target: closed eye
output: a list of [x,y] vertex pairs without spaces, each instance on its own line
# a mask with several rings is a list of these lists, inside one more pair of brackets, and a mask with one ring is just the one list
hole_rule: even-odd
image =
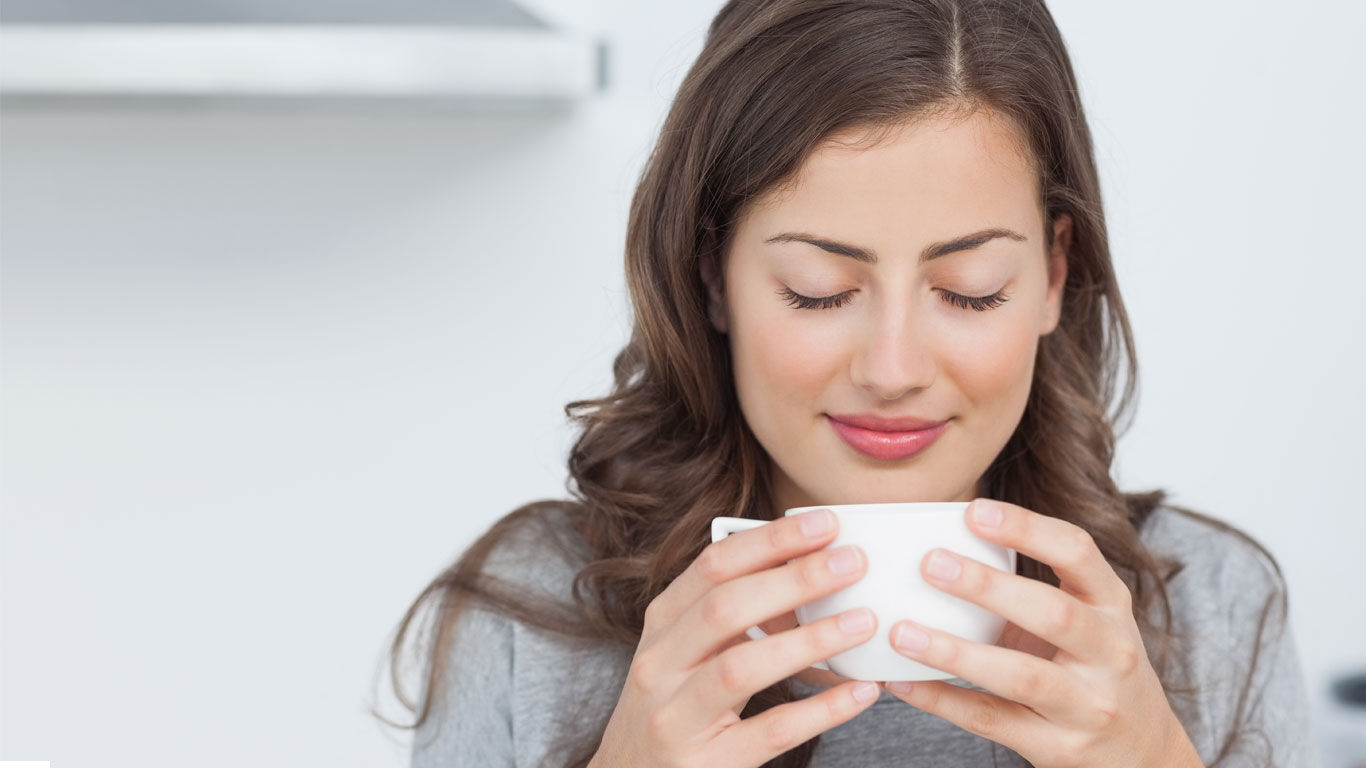
[[964,296],[946,291],[941,291],[941,297],[946,301],[961,308],[970,308],[977,311],[986,311],[998,307],[1006,302],[1009,298],[1002,289],[994,294],[982,297],[976,297]]
[[789,305],[801,309],[824,309],[837,308],[846,303],[852,295],[853,290],[827,297],[812,298],[798,294],[785,287],[778,292],[788,300]]
[[[785,287],[777,292],[787,300],[788,304],[798,309],[831,309],[841,307],[852,298],[853,290],[825,297],[806,297]],[[965,296],[940,289],[941,299],[959,308],[986,311],[1001,306],[1009,299],[1008,295],[1002,290],[990,295],[981,297]]]

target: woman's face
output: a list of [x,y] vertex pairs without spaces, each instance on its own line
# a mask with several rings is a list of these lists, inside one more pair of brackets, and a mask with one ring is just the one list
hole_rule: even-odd
[[[1029,393],[1039,338],[1057,327],[1072,222],[1059,216],[1052,250],[1045,247],[1043,213],[1034,172],[1009,124],[980,109],[968,118],[933,118],[906,124],[873,147],[855,145],[865,132],[838,134],[811,155],[790,186],[755,199],[739,216],[717,280],[715,264],[704,262],[703,277],[710,287],[712,324],[729,337],[740,409],[771,460],[776,512],[796,506],[907,501],[969,501],[979,494],[978,482],[1019,424]],[[859,433],[836,425],[829,416],[850,414],[947,422],[934,440],[913,455],[875,456],[856,449],[841,433],[879,443],[897,442],[885,434]],[[807,309],[801,297],[834,297]]]

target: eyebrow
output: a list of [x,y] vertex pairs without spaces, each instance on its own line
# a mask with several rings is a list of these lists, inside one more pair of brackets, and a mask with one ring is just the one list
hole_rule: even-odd
[[[918,262],[924,263],[952,253],[974,249],[992,240],[1002,237],[1021,242],[1027,241],[1026,237],[1012,230],[998,227],[986,229],[947,241],[932,243],[922,251]],[[818,247],[828,252],[849,257],[865,263],[877,263],[878,258],[872,250],[803,233],[782,233],[766,239],[764,243],[787,242],[804,242]]]

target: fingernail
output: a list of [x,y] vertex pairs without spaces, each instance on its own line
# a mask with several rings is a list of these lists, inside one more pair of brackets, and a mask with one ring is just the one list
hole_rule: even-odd
[[818,538],[831,530],[833,526],[833,514],[828,510],[815,510],[801,515],[800,527],[804,535],[810,538]]
[[834,550],[827,563],[828,568],[834,575],[841,576],[851,574],[858,568],[859,562],[858,554],[853,550],[852,546],[845,546]]
[[984,527],[996,527],[1001,523],[1003,516],[1000,507],[992,503],[978,500],[972,503],[972,517],[975,522]]
[[960,574],[962,569],[960,563],[950,555],[941,550],[933,550],[926,568],[930,575],[945,581],[955,580]]
[[872,612],[866,608],[855,608],[840,614],[838,618],[838,624],[841,630],[847,634],[854,635],[862,634],[873,625],[873,619]]
[[930,643],[930,637],[922,630],[909,623],[902,623],[896,630],[893,641],[898,649],[917,653],[926,650]]
[[878,687],[876,683],[865,681],[856,685],[853,689],[853,697],[861,704],[866,704],[878,697]]
[[912,683],[908,681],[892,681],[885,684],[886,688],[896,694],[905,695],[912,689]]

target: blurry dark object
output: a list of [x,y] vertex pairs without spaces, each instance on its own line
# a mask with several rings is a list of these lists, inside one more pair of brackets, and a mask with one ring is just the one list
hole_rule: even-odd
[[1335,678],[1329,687],[1329,701],[1321,725],[1321,743],[1325,768],[1366,768],[1366,670],[1347,673]]
[[1366,708],[1366,672],[1356,674],[1339,679],[1333,683],[1332,688],[1335,700],[1352,708]]

